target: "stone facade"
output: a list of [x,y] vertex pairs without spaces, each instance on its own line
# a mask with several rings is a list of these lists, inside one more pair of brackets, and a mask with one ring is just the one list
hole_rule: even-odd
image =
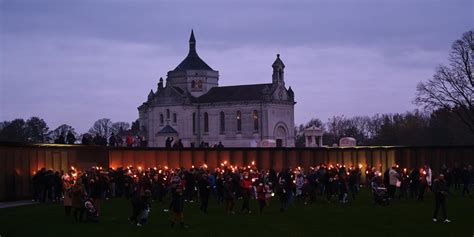
[[148,100],[138,107],[141,130],[150,147],[164,147],[167,138],[181,139],[185,147],[190,147],[192,142],[197,146],[202,142],[206,143],[211,146],[220,142],[226,147],[243,147],[260,146],[264,144],[274,144],[275,146],[294,147],[294,94],[291,88],[286,89],[284,78],[284,65],[278,54],[272,66],[273,70],[272,83],[265,84],[243,85],[218,87],[219,73],[207,65],[198,55],[196,51],[196,41],[192,31],[189,43],[189,54],[174,70],[168,72],[165,86],[162,78],[160,78],[156,91],[151,90],[148,96]]

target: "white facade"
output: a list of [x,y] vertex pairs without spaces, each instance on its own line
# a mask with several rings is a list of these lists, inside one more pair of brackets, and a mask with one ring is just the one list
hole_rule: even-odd
[[197,55],[195,38],[192,32],[191,36],[189,54],[178,67],[167,73],[166,86],[161,78],[156,92],[151,91],[146,102],[139,107],[139,121],[142,132],[146,137],[149,146],[156,147],[164,147],[167,138],[181,139],[184,147],[190,147],[193,142],[196,147],[202,142],[212,146],[220,142],[226,147],[252,147],[264,140],[273,140],[276,146],[294,147],[294,94],[291,88],[286,89],[284,78],[284,65],[278,55],[272,66],[273,70],[272,83],[264,84],[230,86],[218,87],[219,73],[211,68]]

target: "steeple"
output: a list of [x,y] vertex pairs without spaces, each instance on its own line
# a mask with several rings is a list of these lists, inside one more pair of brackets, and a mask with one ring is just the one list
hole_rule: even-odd
[[280,58],[280,54],[277,54],[277,58],[272,65],[273,70],[272,81],[273,84],[279,84],[284,86],[284,70],[285,66],[283,62]]
[[192,29],[189,41],[189,55],[193,54],[197,54],[196,49],[196,42],[193,31]]

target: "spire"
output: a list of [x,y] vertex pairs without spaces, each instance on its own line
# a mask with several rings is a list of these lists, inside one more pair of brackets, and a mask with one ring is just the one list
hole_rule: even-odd
[[189,41],[189,54],[195,54],[196,52],[196,42],[193,31],[192,29]]

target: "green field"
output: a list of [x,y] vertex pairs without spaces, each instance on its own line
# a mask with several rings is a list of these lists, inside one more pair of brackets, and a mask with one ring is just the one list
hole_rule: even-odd
[[[359,195],[358,200],[345,204],[341,204],[335,201],[331,203],[319,200],[315,203],[308,205],[296,202],[284,213],[280,213],[278,199],[273,199],[263,214],[257,213],[257,203],[253,200],[250,205],[254,210],[252,214],[241,214],[237,211],[236,215],[226,216],[223,212],[223,205],[218,205],[214,199],[210,200],[209,214],[202,214],[198,209],[198,202],[185,204],[185,219],[190,229],[171,228],[169,224],[170,214],[162,211],[169,204],[168,200],[162,204],[153,203],[149,223],[143,227],[132,226],[127,220],[131,210],[129,201],[122,199],[105,201],[99,223],[75,223],[72,217],[66,217],[62,205],[56,204],[34,205],[0,209],[0,237],[19,236],[80,236],[84,237],[93,236],[416,236],[465,236],[472,237],[474,233],[474,198],[451,197],[448,201],[448,215],[453,222],[448,224],[440,223],[432,223],[431,218],[434,202],[432,194],[428,193],[424,202],[419,202],[412,200],[397,200],[388,206],[377,206],[373,204],[371,195],[367,190]],[[241,200],[236,203],[235,211],[240,209]]]

